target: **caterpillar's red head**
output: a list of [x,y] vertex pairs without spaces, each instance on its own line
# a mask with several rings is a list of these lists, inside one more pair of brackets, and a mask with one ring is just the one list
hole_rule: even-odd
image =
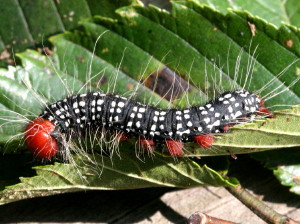
[[50,159],[51,158],[58,152],[58,144],[56,140],[53,136],[49,134],[54,131],[55,127],[53,123],[48,120],[44,119],[45,118],[38,117],[29,123],[26,128],[25,135],[25,142],[29,150],[36,156],[40,158]]

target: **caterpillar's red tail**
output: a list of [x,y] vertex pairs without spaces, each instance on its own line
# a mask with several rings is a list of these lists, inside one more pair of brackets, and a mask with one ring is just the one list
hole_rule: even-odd
[[44,119],[45,118],[38,117],[29,123],[26,128],[25,135],[25,142],[29,150],[36,156],[40,158],[50,159],[51,158],[55,155],[57,154],[59,146],[56,140],[53,136],[49,134],[54,131],[55,127],[53,123],[48,120]]

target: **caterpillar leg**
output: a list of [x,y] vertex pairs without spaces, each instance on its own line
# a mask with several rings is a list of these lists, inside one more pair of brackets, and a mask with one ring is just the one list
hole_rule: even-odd
[[128,140],[129,136],[125,133],[121,131],[119,131],[117,132],[118,140],[121,142]]
[[228,132],[229,130],[233,125],[231,124],[227,124],[229,125],[225,125],[223,128],[223,132]]
[[214,136],[211,134],[206,134],[204,135],[198,135],[194,137],[194,141],[202,147],[204,148],[208,148],[211,147],[212,143],[213,145],[214,140]]
[[166,146],[169,152],[172,156],[174,156],[178,157],[183,156],[184,152],[183,154],[183,142],[179,140],[165,140]]
[[155,144],[153,140],[147,139],[140,137],[139,140],[139,144],[145,149],[151,152],[155,150],[154,149]]

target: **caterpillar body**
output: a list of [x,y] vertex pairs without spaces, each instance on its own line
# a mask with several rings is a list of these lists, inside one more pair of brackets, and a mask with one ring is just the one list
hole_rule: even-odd
[[165,144],[170,154],[174,156],[183,156],[183,142],[190,142],[194,141],[204,148],[210,147],[213,142],[213,134],[224,133],[233,125],[255,119],[257,115],[262,114],[271,115],[271,112],[265,108],[263,100],[255,94],[244,90],[227,91],[202,106],[193,106],[182,110],[176,109],[163,110],[153,106],[145,105],[135,101],[118,95],[95,92],[75,95],[48,105],[38,118],[36,118],[27,125],[25,136],[25,141],[28,147],[37,157],[50,159],[59,152],[63,151],[62,139],[70,139],[87,134],[87,130],[100,129],[121,135],[120,140],[125,140],[129,137],[136,137],[143,148],[152,151],[156,143],[161,142]]

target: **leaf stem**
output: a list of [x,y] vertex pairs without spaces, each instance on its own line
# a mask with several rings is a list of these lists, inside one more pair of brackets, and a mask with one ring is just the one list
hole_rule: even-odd
[[249,192],[247,190],[240,186],[235,187],[231,186],[225,188],[234,196],[250,209],[259,217],[268,223],[273,224],[298,224],[300,223],[284,215],[282,215],[278,213],[274,210],[269,207],[264,203]]

